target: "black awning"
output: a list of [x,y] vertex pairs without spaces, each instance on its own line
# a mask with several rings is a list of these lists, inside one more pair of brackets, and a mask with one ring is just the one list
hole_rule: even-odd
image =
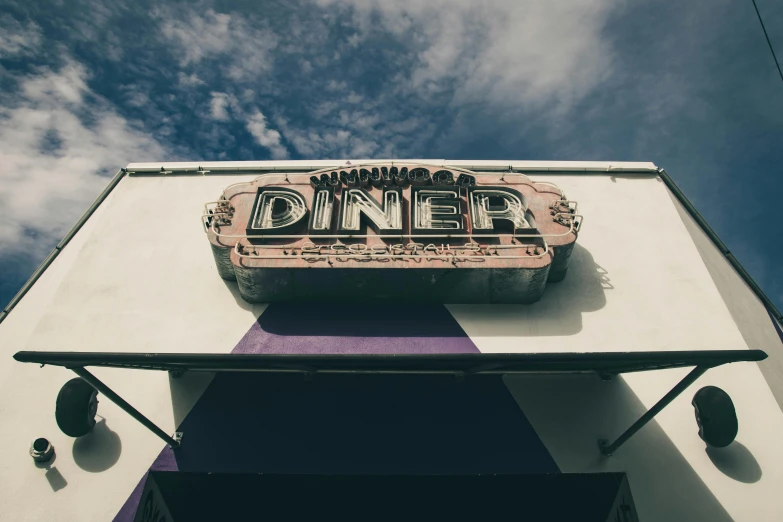
[[171,371],[261,371],[284,372],[288,371],[311,372],[366,372],[495,373],[531,373],[535,372],[558,373],[593,372],[611,374],[693,366],[708,368],[734,362],[764,360],[768,355],[762,350],[715,350],[711,351],[677,351],[602,353],[526,353],[500,354],[496,353],[460,354],[352,354],[348,355],[248,354],[128,353],[94,352],[42,352],[22,351],[14,355],[16,361],[73,368],[92,366]]

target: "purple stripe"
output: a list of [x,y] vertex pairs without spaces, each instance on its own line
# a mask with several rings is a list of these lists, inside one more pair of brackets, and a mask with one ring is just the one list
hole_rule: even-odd
[[478,349],[443,305],[385,305],[381,307],[370,306],[273,304],[269,306],[231,353],[320,354],[420,354],[443,353],[479,353]]
[[[188,471],[216,471],[361,472],[387,472],[393,468],[409,472],[496,471],[558,472],[557,467],[499,378],[477,380],[471,385],[457,385],[449,379],[434,382],[421,377],[369,378],[360,385],[319,378],[312,389],[288,378],[221,375],[217,376],[179,427],[186,432],[186,445],[175,453],[166,447],[152,465],[151,470]],[[231,353],[365,354],[478,353],[478,349],[443,305],[397,305],[371,306],[270,304]],[[131,522],[137,508],[146,474],[116,516],[115,522]],[[254,449],[249,456],[237,446],[241,433],[252,439]]]

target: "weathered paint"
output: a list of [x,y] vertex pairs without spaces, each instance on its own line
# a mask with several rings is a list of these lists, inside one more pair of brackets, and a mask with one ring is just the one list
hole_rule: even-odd
[[[431,238],[411,237],[411,187],[402,188],[403,234],[393,238],[381,237],[368,226],[366,232],[368,238],[320,240],[317,235],[295,239],[256,239],[243,237],[250,221],[258,190],[279,188],[300,193],[311,213],[314,192],[309,173],[276,173],[260,176],[251,183],[231,185],[221,195],[219,204],[209,222],[208,236],[219,275],[224,279],[237,281],[240,293],[245,300],[254,303],[289,301],[376,302],[497,303],[530,303],[540,300],[548,280],[559,281],[565,277],[577,234],[572,209],[562,202],[561,192],[550,184],[538,184],[519,174],[476,174],[477,187],[501,187],[518,191],[527,200],[527,209],[535,217],[535,229],[521,234],[543,234],[546,239],[519,237],[513,240],[510,233],[496,238]],[[328,254],[330,245],[338,244],[343,248],[359,247],[369,250],[377,247],[388,248],[395,244],[406,245],[412,242],[420,244],[415,260],[391,255],[375,259],[362,259],[305,255],[305,245],[323,245]],[[335,193],[331,233],[335,234],[344,190],[338,189]],[[431,254],[448,254],[448,258],[429,257],[422,249],[429,245],[442,250]],[[481,252],[466,253],[460,249],[470,241],[481,246]],[[369,195],[381,202],[383,189],[366,186]],[[468,209],[467,193],[460,192],[463,212]],[[470,225],[455,233],[467,235],[471,230]],[[406,164],[411,170],[424,165]],[[466,212],[463,221],[468,224],[470,217]],[[354,169],[362,165],[354,164],[344,170]],[[247,256],[281,256],[276,258]],[[491,249],[496,243],[501,249]]]

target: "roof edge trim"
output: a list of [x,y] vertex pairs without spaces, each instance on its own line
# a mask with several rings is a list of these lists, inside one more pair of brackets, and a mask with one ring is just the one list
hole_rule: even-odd
[[361,159],[357,160],[316,160],[270,161],[204,162],[189,162],[131,163],[125,168],[131,174],[162,175],[174,174],[181,175],[204,175],[210,173],[247,173],[309,171],[332,167],[336,169],[363,164],[376,163],[412,163],[459,167],[471,170],[564,173],[578,172],[601,173],[623,172],[628,173],[658,173],[658,167],[651,162],[583,162],[571,161],[469,160],[418,159]]
[[59,243],[55,247],[32,274],[16,294],[0,313],[0,323],[2,323],[11,311],[26,294],[37,280],[42,276],[45,271],[57,257],[62,250],[71,240],[127,173],[125,169],[120,169],[77,222]]
[[658,172],[662,180],[699,226],[738,274],[763,304],[767,310],[779,323],[783,323],[783,316],[774,304],[736,258],[722,241],[714,230],[713,230],[664,169],[660,168]]

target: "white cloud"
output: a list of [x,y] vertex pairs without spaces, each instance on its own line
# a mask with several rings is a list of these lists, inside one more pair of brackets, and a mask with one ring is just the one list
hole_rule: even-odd
[[[62,238],[108,182],[108,177],[130,161],[150,161],[167,158],[166,150],[152,138],[131,126],[109,103],[91,91],[86,83],[88,75],[84,67],[74,62],[67,62],[60,70],[39,69],[36,73],[20,78],[18,91],[0,96],[0,203],[6,216],[0,223],[0,248],[3,252],[22,251],[40,258],[51,249],[52,243]],[[89,125],[80,117],[89,114]]]
[[179,44],[182,54],[181,65],[198,62],[205,57],[213,54],[226,52],[232,45],[230,28],[231,16],[227,14],[221,14],[209,9],[203,17],[193,13],[184,21],[174,19],[166,20],[163,24],[163,33],[170,39]]
[[399,137],[394,129],[390,127],[372,128],[371,124],[372,118],[363,119],[360,115],[355,120],[349,115],[344,115],[344,124],[332,126],[321,125],[318,130],[304,130],[291,125],[283,118],[276,119],[278,125],[286,139],[298,153],[306,158],[316,158],[331,157],[342,158],[393,157]]
[[230,117],[228,113],[228,108],[230,101],[229,95],[221,92],[211,92],[210,109],[210,113],[213,119],[224,122],[229,121]]
[[140,90],[136,90],[131,88],[127,90],[125,96],[126,102],[125,102],[128,106],[138,108],[144,108],[149,107],[153,105],[147,93]]
[[317,122],[304,128],[300,128],[284,117],[278,115],[274,120],[282,134],[295,151],[306,158],[361,158],[378,157],[391,158],[409,155],[411,150],[419,150],[436,132],[436,125],[426,114],[422,114],[405,103],[399,103],[393,92],[380,93],[373,96],[359,94],[353,90],[355,86],[343,81],[331,81],[326,84],[329,95],[310,101],[306,121]]
[[243,123],[246,129],[252,136],[256,143],[269,150],[272,159],[285,159],[289,157],[289,152],[283,143],[281,133],[270,127],[265,116],[259,109],[252,106],[248,111],[234,94],[212,91],[210,102],[210,115],[214,120],[222,123],[236,121]]
[[276,130],[269,128],[267,124],[266,118],[260,111],[256,110],[246,119],[246,127],[255,139],[257,143],[269,150],[273,159],[285,159],[289,157],[289,153],[285,146],[281,144],[281,134]]
[[42,36],[40,27],[33,22],[28,22],[25,26],[9,15],[5,14],[0,19],[0,58],[16,58],[29,56],[37,52],[42,42]]
[[206,84],[203,80],[198,77],[195,73],[188,75],[182,72],[178,72],[178,82],[180,86],[187,87],[195,87]]
[[90,93],[85,81],[87,76],[85,69],[79,64],[71,62],[55,73],[47,69],[43,69],[41,74],[29,76],[21,80],[20,89],[23,100],[55,108],[57,106],[73,110],[84,103],[84,95]]
[[203,60],[214,58],[223,58],[223,71],[232,80],[243,80],[250,79],[262,72],[270,69],[272,65],[272,50],[277,46],[277,39],[274,32],[249,23],[241,16],[216,12],[212,9],[207,9],[203,14],[191,9],[184,18],[181,12],[164,9],[154,13],[160,21],[163,35],[173,44],[180,57],[180,66],[196,65]]
[[535,0],[490,0],[479,3],[469,0],[402,0],[391,2],[380,0],[317,0],[322,7],[336,4],[352,8],[353,23],[365,37],[372,36],[381,26],[414,48],[415,64],[403,83],[421,96],[453,90],[453,102],[458,105],[477,103],[508,107],[519,106],[534,108],[549,104],[567,108],[595,89],[612,72],[613,50],[605,34],[605,28],[611,14],[622,0],[577,0],[546,2]]

